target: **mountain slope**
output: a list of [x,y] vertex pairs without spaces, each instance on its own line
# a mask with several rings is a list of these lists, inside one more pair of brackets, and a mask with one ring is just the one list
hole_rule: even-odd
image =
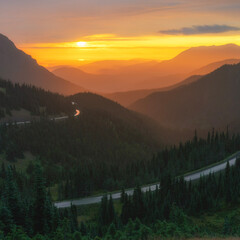
[[[165,137],[163,136],[162,129],[152,120],[138,113],[129,110],[116,103],[95,94],[89,93],[81,93],[66,97],[58,95],[53,95],[44,91],[46,94],[50,94],[53,99],[49,102],[57,104],[60,110],[61,106],[64,110],[69,102],[69,109],[72,108],[72,100],[77,104],[73,105],[82,112],[77,118],[70,117],[62,121],[57,122],[48,120],[49,118],[42,120],[34,121],[30,124],[18,126],[11,126],[6,127],[0,124],[0,130],[1,134],[0,143],[0,152],[1,156],[6,157],[5,161],[19,161],[18,165],[21,165],[21,159],[26,152],[31,153],[33,157],[38,157],[38,162],[44,167],[44,174],[47,178],[47,182],[51,182],[53,187],[57,183],[59,188],[67,184],[71,183],[72,191],[70,195],[66,192],[61,192],[60,198],[78,197],[87,195],[101,189],[107,190],[118,189],[124,186],[134,186],[136,182],[143,183],[147,178],[152,178],[145,175],[145,171],[138,169],[131,169],[139,162],[148,162],[152,157],[153,152],[160,148]],[[9,98],[8,104],[12,99],[15,105],[15,95],[6,92]],[[42,106],[43,101],[37,101],[32,97],[35,106]],[[18,94],[24,99],[25,94],[19,94],[20,91],[26,92],[24,87],[18,89]],[[133,171],[137,171],[136,178],[132,178]],[[29,88],[28,91],[35,93],[35,88]],[[25,101],[28,101],[30,94],[26,94]]]
[[53,71],[53,74],[62,78],[67,79],[71,82],[75,84],[91,90],[91,91],[98,92],[112,91],[113,89],[118,87],[119,83],[111,75],[95,74],[87,73],[81,70],[81,69],[70,67],[62,67]]
[[147,89],[156,88],[160,86],[168,86],[173,84],[183,79],[185,75],[178,74],[160,77],[152,76],[150,72],[145,74],[135,72],[131,73],[131,72],[112,74],[93,74],[87,73],[78,68],[68,67],[62,67],[54,70],[53,69],[53,73],[58,76],[68,80],[73,83],[84,87],[94,92],[107,93],[118,91],[142,89],[146,88]]
[[13,82],[24,83],[34,85],[51,91],[60,93],[65,94],[71,94],[83,91],[84,89],[65,80],[56,76],[43,67],[37,64],[36,60],[32,59],[32,57],[26,54],[22,51],[16,48],[13,42],[6,37],[0,33],[0,77],[3,79],[8,79]]
[[196,69],[204,66],[213,62],[219,61],[232,58],[238,58],[240,53],[240,46],[233,44],[227,44],[229,45],[215,46],[210,46],[194,47],[184,51],[174,58],[170,60],[159,63],[158,70],[158,71],[161,70],[163,74],[164,72],[168,74],[173,72],[174,70],[178,73],[187,73],[191,72]]
[[240,64],[234,65],[225,65],[213,72],[201,78],[197,81],[191,84],[170,91],[154,93],[132,104],[130,108],[132,109],[148,115],[159,121],[162,125],[174,128],[188,128],[192,129],[197,128],[207,128],[223,126],[240,119],[240,110],[239,106],[240,97],[239,93],[240,87]]
[[36,87],[27,85],[13,84],[12,82],[3,80],[0,79],[0,122],[21,121],[27,121],[33,119],[38,116],[38,117],[42,116],[57,115],[65,114],[73,115],[75,109],[72,105],[70,99],[56,93],[52,93]]
[[190,83],[198,80],[201,76],[197,75],[195,75],[188,78],[183,81],[168,87],[156,89],[147,89],[139,90],[124,92],[119,92],[108,94],[103,94],[103,96],[117,102],[126,107],[127,107],[132,104],[136,101],[147,96],[154,92],[165,91],[167,91]]
[[[145,61],[141,60],[137,61],[105,61],[93,63],[77,68],[60,68],[53,73],[83,87],[95,92],[107,93],[118,92],[132,91],[136,90],[149,89],[168,87],[176,84],[193,75],[200,75],[203,73],[208,73],[223,65],[225,62],[211,65],[206,67],[206,65],[221,61],[228,59],[237,59],[240,55],[240,46],[232,44],[229,45],[217,46],[199,47],[191,48],[181,53],[172,59],[160,62],[158,61]],[[92,71],[93,74],[85,73],[89,70],[87,67],[93,68],[97,67],[98,71]],[[235,63],[237,62],[227,61],[225,63]],[[201,70],[202,66],[206,69]],[[199,72],[193,72],[199,69]]]
[[240,59],[226,59],[226,60],[215,62],[214,62],[203,67],[192,72],[193,75],[205,75],[211,72],[224,65],[229,64],[235,64],[240,63]]

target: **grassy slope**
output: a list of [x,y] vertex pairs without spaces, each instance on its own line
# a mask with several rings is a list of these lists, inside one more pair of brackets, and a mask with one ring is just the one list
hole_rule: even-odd
[[0,92],[4,93],[5,95],[6,93],[6,89],[1,87],[0,88]]
[[5,154],[0,154],[0,164],[1,166],[3,162],[5,165],[6,166],[11,165],[15,165],[16,169],[20,171],[25,172],[26,170],[26,169],[31,161],[36,161],[36,157],[34,156],[29,152],[25,152],[24,154],[24,158],[22,159],[18,159],[14,162],[10,162],[6,160],[6,158]]

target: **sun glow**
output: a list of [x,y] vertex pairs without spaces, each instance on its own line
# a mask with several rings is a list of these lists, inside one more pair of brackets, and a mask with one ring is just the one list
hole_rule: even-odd
[[19,46],[18,47],[32,56],[37,59],[40,64],[45,66],[64,65],[79,65],[80,62],[89,62],[105,60],[125,60],[142,58],[143,59],[151,59],[160,61],[170,59],[174,57],[181,52],[191,47],[218,45],[222,45],[230,43],[234,43],[240,45],[240,34],[232,35],[207,35],[201,36],[197,35],[191,36],[143,36],[133,37],[121,36],[110,34],[105,34],[103,35],[94,35],[81,37],[81,41],[50,43],[38,43]]
[[87,43],[85,42],[77,42],[77,46],[80,47],[86,47]]

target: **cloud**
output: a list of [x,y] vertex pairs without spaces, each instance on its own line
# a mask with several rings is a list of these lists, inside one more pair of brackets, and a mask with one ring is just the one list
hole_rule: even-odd
[[220,25],[214,24],[216,25],[194,25],[191,27],[186,27],[178,29],[172,29],[159,31],[159,33],[171,35],[190,35],[198,34],[217,33],[221,33],[231,31],[239,31],[240,29],[239,27],[237,27],[226,25]]

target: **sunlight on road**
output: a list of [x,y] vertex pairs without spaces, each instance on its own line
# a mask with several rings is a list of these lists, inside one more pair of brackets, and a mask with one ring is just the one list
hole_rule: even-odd
[[76,113],[75,113],[74,117],[76,117],[80,115],[80,111],[76,109]]

